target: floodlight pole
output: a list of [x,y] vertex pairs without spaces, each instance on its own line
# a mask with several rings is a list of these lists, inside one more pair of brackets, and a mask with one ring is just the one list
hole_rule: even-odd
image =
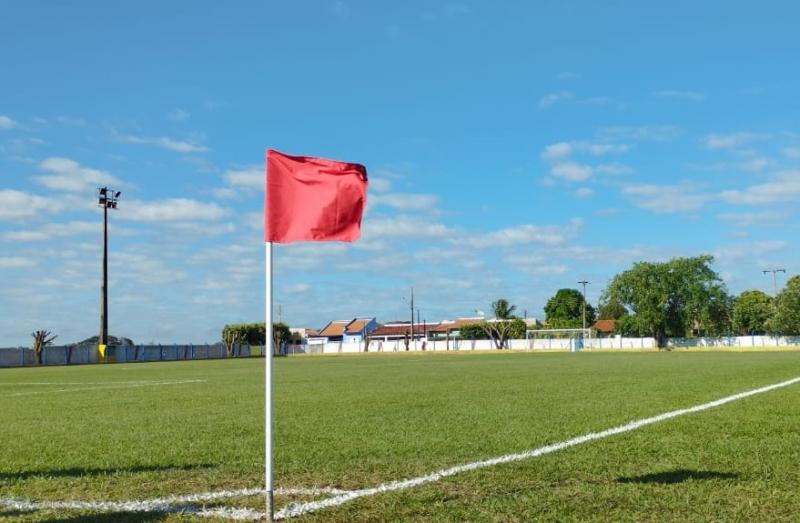
[[586,285],[590,283],[590,282],[586,280],[583,280],[576,282],[583,285],[583,308],[582,312],[583,320],[583,329],[586,329]]
[[102,265],[101,299],[100,328],[99,344],[104,345],[108,345],[108,319],[107,315],[108,309],[107,280],[108,282],[108,239],[107,230],[108,208],[105,204],[103,207],[103,242]]
[[777,297],[777,285],[776,274],[779,272],[786,273],[786,270],[781,268],[775,268],[771,269],[763,270],[762,273],[765,274],[772,273],[773,277],[773,283],[774,297]]
[[100,332],[98,344],[105,346],[108,344],[108,238],[108,208],[117,209],[118,199],[121,194],[119,191],[115,192],[107,187],[98,188],[98,205],[103,207],[103,241],[102,266],[100,316]]

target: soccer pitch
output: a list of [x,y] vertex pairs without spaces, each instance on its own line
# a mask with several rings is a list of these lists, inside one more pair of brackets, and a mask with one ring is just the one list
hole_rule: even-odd
[[[541,354],[507,353],[409,354],[281,358],[275,360],[275,458],[276,508],[299,507],[302,515],[282,512],[291,521],[796,521],[800,510],[800,382],[792,384],[539,455],[430,479],[431,472],[531,450],[800,377],[800,352],[731,353],[697,352]],[[226,521],[252,518],[264,505],[257,491],[263,484],[263,359],[251,359],[0,370],[0,521],[74,522],[151,521]],[[345,500],[349,492],[425,476],[431,480],[383,493],[369,493]],[[308,503],[339,497],[329,508]]]

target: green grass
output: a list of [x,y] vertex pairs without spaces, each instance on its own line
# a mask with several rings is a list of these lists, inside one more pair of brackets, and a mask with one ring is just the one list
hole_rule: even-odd
[[[680,352],[658,353],[532,354],[520,353],[368,355],[360,357],[300,357],[275,360],[275,485],[286,487],[330,486],[353,490],[428,473],[440,468],[524,450],[800,376],[800,352]],[[127,500],[259,486],[263,481],[263,359],[0,370],[0,496],[42,500]],[[422,487],[362,499],[296,519],[310,521],[796,521],[800,507],[800,384],[534,459],[461,474]],[[0,508],[0,520],[77,522],[210,520],[186,514],[93,514],[70,511],[7,512]],[[205,380],[197,383],[121,388],[134,381]],[[251,498],[208,504],[261,508],[261,499]],[[279,504],[310,498],[279,499]]]

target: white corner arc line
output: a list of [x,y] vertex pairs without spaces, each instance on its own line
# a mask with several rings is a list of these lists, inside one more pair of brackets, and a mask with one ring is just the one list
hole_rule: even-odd
[[352,491],[322,500],[290,504],[273,515],[275,520],[285,519],[340,505],[356,499],[388,492],[403,490],[440,480],[463,472],[475,470],[502,464],[530,459],[592,441],[631,431],[666,420],[710,409],[752,396],[792,385],[800,382],[800,376],[786,381],[736,394],[706,403],[687,408],[672,411],[655,416],[634,421],[599,432],[590,433],[561,442],[526,451],[460,465],[440,470],[424,476],[382,484],[376,487]]
[[[244,509],[238,509],[226,507],[206,508],[199,510],[181,506],[186,504],[197,503],[244,497],[265,495],[265,491],[262,487],[245,489],[174,496],[137,501],[31,501],[12,498],[0,498],[0,507],[16,510],[32,511],[45,509],[56,510],[81,510],[103,512],[192,512],[203,516],[245,520],[262,518],[264,514]],[[279,488],[274,491],[278,495],[307,495],[311,496],[340,495],[350,491],[323,487],[311,487],[309,488]],[[258,518],[252,515],[258,513]]]

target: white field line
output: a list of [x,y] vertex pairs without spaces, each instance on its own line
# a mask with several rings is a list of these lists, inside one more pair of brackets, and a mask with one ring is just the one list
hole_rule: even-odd
[[177,385],[197,383],[201,383],[207,381],[202,379],[194,379],[190,380],[173,380],[149,381],[130,383],[109,384],[105,385],[86,387],[74,387],[58,389],[51,389],[39,391],[31,391],[5,394],[1,397],[13,397],[70,392],[119,389],[125,389],[160,386]]
[[460,473],[512,462],[526,460],[592,441],[631,431],[666,420],[710,409],[752,396],[795,384],[800,382],[800,376],[790,380],[740,393],[710,402],[687,408],[676,410],[655,416],[635,421],[599,432],[595,432],[535,449],[443,469],[424,476],[386,483],[375,487],[348,492],[323,500],[291,504],[277,512],[274,516],[276,520],[294,517],[327,508],[341,505],[355,499],[371,496],[387,492],[403,490],[440,480]]
[[[233,519],[261,519],[265,514],[244,509],[240,509],[225,507],[211,508],[200,510],[180,506],[188,504],[193,504],[236,498],[254,496],[262,496],[266,493],[262,487],[229,491],[213,492],[175,496],[138,501],[30,501],[11,498],[0,498],[0,506],[12,510],[30,511],[41,510],[77,510],[101,512],[170,512],[188,511],[207,516],[226,517]],[[275,495],[309,495],[313,496],[330,495],[339,495],[349,492],[341,489],[318,487],[310,488],[276,488]],[[251,516],[257,514],[256,518]]]

